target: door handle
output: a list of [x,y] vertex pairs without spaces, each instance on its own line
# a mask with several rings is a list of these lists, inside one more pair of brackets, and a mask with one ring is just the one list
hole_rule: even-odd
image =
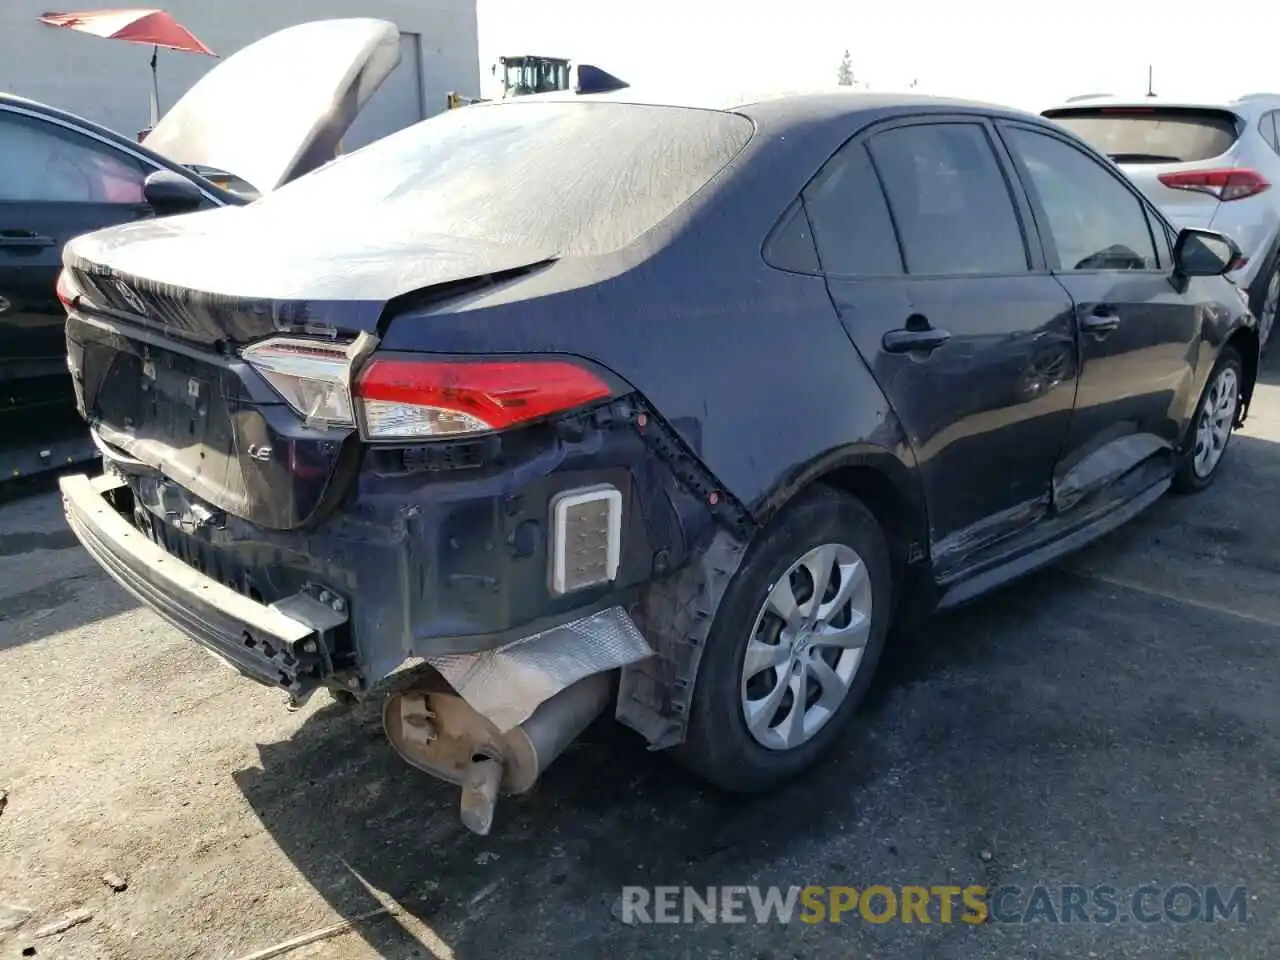
[[56,245],[57,240],[52,237],[37,234],[31,231],[0,231],[0,248],[43,248]]
[[882,347],[885,352],[895,354],[915,352],[931,352],[949,342],[952,336],[948,331],[932,327],[908,328],[886,331],[882,339]]
[[1114,307],[1107,305],[1098,305],[1086,316],[1079,321],[1082,330],[1096,335],[1103,336],[1114,331],[1120,326],[1121,320]]

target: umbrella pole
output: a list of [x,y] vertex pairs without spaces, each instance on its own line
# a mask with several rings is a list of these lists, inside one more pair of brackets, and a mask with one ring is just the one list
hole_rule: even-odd
[[152,89],[150,107],[150,127],[154,128],[158,122],[159,118],[159,95],[157,65],[158,46],[153,46],[153,54],[150,63],[152,74]]

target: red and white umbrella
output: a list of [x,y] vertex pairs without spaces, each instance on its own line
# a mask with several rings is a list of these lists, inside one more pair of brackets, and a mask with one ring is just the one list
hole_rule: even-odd
[[47,13],[39,18],[41,22],[51,26],[70,29],[108,39],[114,39],[153,46],[153,54],[150,62],[153,76],[151,108],[151,126],[159,120],[159,99],[157,69],[157,52],[159,47],[217,57],[210,49],[165,11],[158,9],[121,9],[91,11],[72,13]]

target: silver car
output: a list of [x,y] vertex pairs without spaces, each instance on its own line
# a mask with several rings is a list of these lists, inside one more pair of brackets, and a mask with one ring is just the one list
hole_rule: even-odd
[[1125,99],[1105,95],[1081,97],[1042,112],[1112,158],[1134,182],[1177,225],[1209,228],[1230,236],[1240,247],[1244,259],[1229,275],[1248,296],[1250,308],[1258,320],[1259,339],[1264,348],[1273,330],[1280,301],[1280,187],[1280,126],[1280,94],[1250,94],[1226,103],[1197,103],[1148,97]]

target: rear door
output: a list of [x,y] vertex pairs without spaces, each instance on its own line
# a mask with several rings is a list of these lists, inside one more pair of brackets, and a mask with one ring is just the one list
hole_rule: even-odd
[[1080,497],[1119,478],[1146,459],[1176,444],[1194,407],[1200,321],[1194,280],[1182,293],[1172,281],[1169,235],[1163,224],[1119,172],[1055,132],[1039,126],[1006,123],[999,126],[1030,194],[1052,270],[1072,297],[1080,363],[1077,399],[1056,481],[1057,501],[1063,508]]
[[65,313],[54,294],[64,244],[74,236],[151,214],[142,192],[147,169],[140,160],[108,144],[37,115],[0,109],[0,276],[0,377],[8,406],[26,408],[70,397],[66,376]]
[[914,445],[927,497],[934,564],[942,576],[983,547],[1033,525],[1048,509],[1051,477],[1069,422],[1076,387],[1069,297],[1044,269],[1028,210],[986,121],[971,118],[897,123],[846,144],[806,190],[804,200],[830,291],[846,330],[874,374]]

